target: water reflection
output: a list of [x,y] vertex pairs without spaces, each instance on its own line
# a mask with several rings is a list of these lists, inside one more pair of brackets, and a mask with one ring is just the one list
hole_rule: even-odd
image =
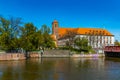
[[102,58],[35,58],[33,59],[17,61],[1,61],[0,64],[0,80],[119,80],[120,76],[118,75],[120,72],[119,67],[120,69],[120,59]]
[[86,68],[96,68],[100,69],[104,67],[104,58],[99,58],[101,59],[97,58],[73,58],[73,60],[71,60],[75,63],[72,63],[76,65],[76,67],[78,67],[79,69]]

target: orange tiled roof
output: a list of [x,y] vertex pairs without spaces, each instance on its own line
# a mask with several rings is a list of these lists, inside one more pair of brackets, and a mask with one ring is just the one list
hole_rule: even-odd
[[77,32],[78,28],[59,28],[58,30],[60,36],[61,34],[61,36],[65,34],[67,30],[70,31],[72,31]]
[[60,28],[58,29],[59,35],[64,35],[65,34],[67,30],[74,31],[78,34],[87,35],[100,35],[109,36],[113,36],[111,33],[104,29],[94,28]]

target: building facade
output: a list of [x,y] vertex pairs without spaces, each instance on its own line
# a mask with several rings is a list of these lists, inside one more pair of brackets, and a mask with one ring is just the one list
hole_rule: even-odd
[[71,31],[76,32],[75,38],[79,37],[82,38],[86,38],[88,40],[88,44],[94,48],[98,49],[99,48],[103,48],[104,46],[113,45],[114,45],[114,35],[110,33],[110,32],[105,29],[97,28],[63,28],[59,27],[59,24],[57,20],[54,20],[52,23],[52,36],[54,39],[57,46],[65,46],[66,44],[67,39],[62,38],[66,33],[67,31]]

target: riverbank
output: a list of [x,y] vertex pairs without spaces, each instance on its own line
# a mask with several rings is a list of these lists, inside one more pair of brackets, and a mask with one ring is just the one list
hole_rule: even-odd
[[0,60],[21,60],[26,59],[25,55],[20,53],[1,53],[0,56]]
[[103,54],[74,54],[69,57],[75,57],[78,58],[76,57],[81,58],[94,58],[101,57],[105,57],[105,55]]
[[52,58],[57,57],[64,57],[62,58],[69,57],[82,58],[87,58],[88,57],[92,58],[97,57],[105,57],[105,55],[103,54],[74,54],[76,53],[72,54],[71,55],[70,51],[66,50],[46,50],[43,55],[40,55],[36,52],[30,52],[28,56],[31,58],[42,57],[48,57]]
[[[105,55],[103,54],[75,54],[71,55],[43,55],[39,57],[52,58],[58,58],[56,57],[61,58],[71,57],[72,59],[72,57],[75,58],[94,58],[101,57],[105,57]],[[37,55],[36,53],[35,55]],[[35,57],[35,56],[34,55],[34,57]],[[31,58],[32,58],[32,57],[31,56]]]
[[72,53],[71,55],[70,51],[66,50],[45,50],[43,55],[41,55],[37,52],[28,52],[28,54],[26,55],[22,53],[1,53],[0,56],[0,60],[21,60],[29,58],[68,58],[66,57],[75,58],[94,58],[101,57],[105,57],[105,55],[103,54],[78,54]]

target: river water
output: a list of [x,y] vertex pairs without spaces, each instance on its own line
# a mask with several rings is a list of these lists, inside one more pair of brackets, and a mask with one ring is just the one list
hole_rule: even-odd
[[37,59],[32,59],[16,61],[0,61],[0,80],[120,80],[120,59],[118,58],[35,58]]

